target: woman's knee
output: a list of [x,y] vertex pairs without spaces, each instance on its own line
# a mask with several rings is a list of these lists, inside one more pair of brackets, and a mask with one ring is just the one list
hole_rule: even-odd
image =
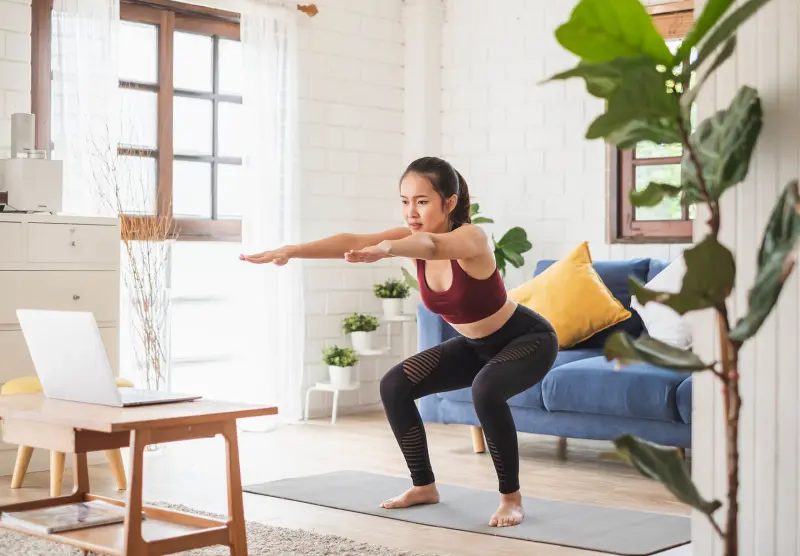
[[404,372],[402,362],[391,368],[380,380],[380,394],[382,402],[386,405],[396,401],[404,400],[409,394],[410,386]]
[[501,404],[505,402],[500,384],[491,377],[489,373],[479,373],[473,382],[471,389],[474,406],[477,408],[482,407],[490,407],[497,404]]

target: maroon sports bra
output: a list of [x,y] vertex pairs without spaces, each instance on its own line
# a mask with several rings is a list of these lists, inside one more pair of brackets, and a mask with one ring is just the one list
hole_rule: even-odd
[[452,324],[459,324],[475,322],[490,316],[499,310],[507,300],[507,292],[501,276],[497,267],[490,277],[482,280],[471,277],[467,274],[456,260],[450,260],[453,276],[452,283],[449,289],[442,292],[432,291],[428,286],[425,276],[425,259],[416,259],[417,275],[420,290],[421,298],[426,307],[434,313],[441,315],[443,319]]

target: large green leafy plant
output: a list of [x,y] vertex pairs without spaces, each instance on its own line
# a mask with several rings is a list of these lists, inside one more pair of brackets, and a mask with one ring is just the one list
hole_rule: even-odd
[[547,80],[584,79],[588,93],[605,100],[605,111],[588,126],[586,139],[602,139],[626,151],[642,140],[662,144],[682,144],[681,185],[654,183],[629,195],[633,206],[655,206],[667,196],[677,196],[684,205],[702,204],[708,207],[707,236],[685,252],[686,273],[679,293],[651,291],[633,277],[629,279],[632,291],[642,303],[653,302],[667,305],[681,314],[703,310],[715,311],[719,331],[721,361],[704,362],[695,353],[672,347],[645,335],[635,339],[622,332],[610,336],[604,348],[605,357],[621,366],[643,361],[688,373],[709,371],[723,384],[728,480],[724,525],[714,517],[723,505],[719,500],[706,500],[690,478],[689,468],[676,450],[659,447],[626,434],[615,441],[617,452],[646,476],[660,481],[679,499],[705,514],[723,540],[725,556],[738,555],[739,426],[741,399],[739,387],[739,354],[743,344],[755,335],[772,310],[795,263],[794,250],[800,228],[800,204],[796,179],[783,188],[764,232],[757,258],[757,275],[748,295],[748,312],[732,323],[725,304],[735,285],[736,262],[731,251],[719,241],[721,199],[724,193],[744,180],[762,127],[762,107],[757,91],[747,85],[738,90],[729,107],[718,111],[692,128],[690,114],[693,102],[708,77],[735,52],[737,29],[770,0],[748,0],[733,10],[734,0],[709,0],[675,53],[671,52],[639,0],[581,0],[567,21],[556,30],[555,37],[563,47],[580,58],[576,66]]

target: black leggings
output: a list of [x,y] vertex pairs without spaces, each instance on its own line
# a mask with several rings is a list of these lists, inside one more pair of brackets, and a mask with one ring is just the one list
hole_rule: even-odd
[[381,380],[380,391],[386,415],[406,461],[415,487],[434,483],[434,476],[429,458],[425,430],[414,400],[431,394],[471,387],[474,406],[485,436],[498,478],[500,493],[508,494],[519,490],[519,460],[516,428],[507,400],[539,383],[551,368],[558,351],[557,337],[551,325],[538,314],[520,305],[503,327],[485,338],[471,339],[461,336],[453,338],[409,358],[392,368]]

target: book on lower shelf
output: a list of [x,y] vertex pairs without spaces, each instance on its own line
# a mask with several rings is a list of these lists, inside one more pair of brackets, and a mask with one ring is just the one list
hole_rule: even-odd
[[97,500],[61,505],[47,508],[14,512],[2,512],[2,522],[7,524],[46,534],[51,534],[86,528],[124,522],[126,508]]

